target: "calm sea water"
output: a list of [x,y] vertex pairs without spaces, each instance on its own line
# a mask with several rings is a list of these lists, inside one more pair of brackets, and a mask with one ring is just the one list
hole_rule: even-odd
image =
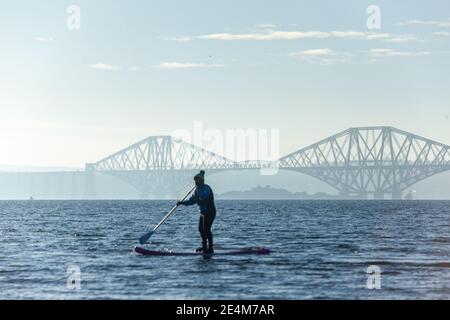
[[[217,248],[230,248],[252,246],[267,246],[274,252],[267,256],[216,256],[210,259],[199,257],[147,257],[134,255],[131,250],[148,226],[154,226],[173,205],[171,201],[2,201],[0,206],[0,299],[263,299],[415,299],[419,298],[450,299],[450,201],[217,201],[218,213],[214,227]],[[156,249],[193,250],[201,244],[197,229],[198,212],[195,208],[180,208],[152,238],[148,247]],[[367,267],[374,265],[381,269],[380,290],[367,290]],[[80,289],[68,289],[66,285],[69,265],[79,266],[81,273]]]

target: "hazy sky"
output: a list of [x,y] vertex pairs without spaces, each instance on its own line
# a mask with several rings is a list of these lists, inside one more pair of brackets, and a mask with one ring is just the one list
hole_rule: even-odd
[[[282,154],[288,153],[352,126],[390,125],[450,144],[450,4],[449,0],[435,1],[229,1],[30,1],[16,0],[2,3],[0,21],[0,164],[81,167],[87,162],[93,162],[149,135],[169,134],[177,129],[192,129],[194,120],[202,121],[206,128],[230,129],[237,128],[280,129]],[[367,29],[367,6],[377,4],[381,10],[381,30]],[[74,4],[81,8],[81,30],[67,29],[67,7]]]

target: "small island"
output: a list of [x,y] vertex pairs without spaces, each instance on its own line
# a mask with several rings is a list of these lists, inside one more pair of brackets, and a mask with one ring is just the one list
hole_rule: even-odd
[[250,190],[242,191],[231,191],[223,193],[218,195],[218,199],[229,200],[255,200],[268,199],[273,200],[277,199],[284,200],[299,200],[318,199],[322,200],[327,199],[340,199],[341,197],[321,192],[313,194],[308,194],[305,192],[291,192],[285,189],[279,189],[268,186],[263,187],[259,186],[255,187]]

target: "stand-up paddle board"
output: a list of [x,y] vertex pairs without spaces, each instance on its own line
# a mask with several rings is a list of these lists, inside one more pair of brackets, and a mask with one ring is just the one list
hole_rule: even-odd
[[218,250],[213,253],[215,254],[206,254],[195,252],[176,252],[165,250],[149,250],[142,247],[137,246],[132,250],[137,254],[151,256],[195,256],[212,255],[216,256],[217,255],[265,255],[270,254],[270,250],[266,248],[256,247],[236,249],[226,250]]

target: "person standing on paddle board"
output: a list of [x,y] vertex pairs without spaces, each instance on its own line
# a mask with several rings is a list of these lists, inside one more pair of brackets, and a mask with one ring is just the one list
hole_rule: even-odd
[[188,206],[196,204],[198,205],[200,210],[199,229],[202,240],[202,247],[197,249],[197,252],[208,253],[213,253],[213,236],[211,230],[216,214],[216,207],[215,207],[213,191],[209,185],[205,184],[204,177],[205,173],[202,169],[199,174],[195,175],[194,179],[196,187],[192,196],[187,200],[178,202],[177,205],[183,205]]

